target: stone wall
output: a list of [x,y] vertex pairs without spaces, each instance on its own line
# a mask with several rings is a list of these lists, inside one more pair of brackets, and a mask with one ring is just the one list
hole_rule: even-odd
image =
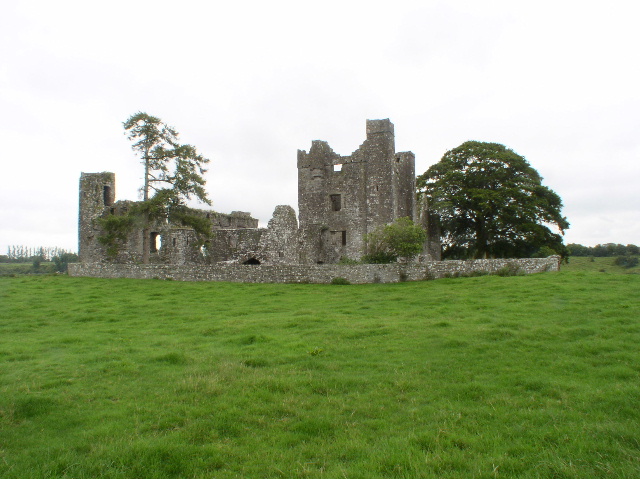
[[559,270],[559,257],[554,256],[546,258],[508,259],[458,261],[426,261],[422,263],[376,265],[372,264],[356,265],[292,265],[288,264],[270,265],[242,265],[234,264],[194,265],[79,263],[69,265],[69,276],[77,276],[111,278],[166,279],[184,281],[217,281],[255,283],[329,283],[335,278],[344,278],[354,284],[377,283],[389,283],[435,279],[479,272],[494,273],[505,267],[527,274]]

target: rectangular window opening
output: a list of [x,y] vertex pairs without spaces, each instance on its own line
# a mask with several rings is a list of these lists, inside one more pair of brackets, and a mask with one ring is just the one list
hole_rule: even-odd
[[331,244],[335,246],[346,246],[347,244],[347,232],[343,230],[344,231],[331,231]]
[[158,252],[161,246],[161,238],[160,233],[156,232],[151,232],[150,235],[150,253],[154,253]]
[[343,165],[341,164],[334,164],[333,167],[333,171],[336,172],[341,172],[342,170]]
[[330,197],[332,211],[340,211],[342,208],[342,201],[341,194],[331,194]]
[[113,203],[112,190],[110,186],[108,185],[104,185],[103,188],[103,202],[105,206],[111,206]]

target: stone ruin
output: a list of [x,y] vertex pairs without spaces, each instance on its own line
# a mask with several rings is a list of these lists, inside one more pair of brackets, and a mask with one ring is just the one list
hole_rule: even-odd
[[[413,152],[395,152],[394,126],[388,119],[366,121],[366,139],[358,149],[349,156],[342,156],[334,152],[326,141],[313,141],[309,152],[299,150],[297,158],[298,174],[298,199],[299,219],[291,206],[278,205],[266,228],[259,228],[257,219],[246,212],[219,213],[212,210],[195,210],[211,223],[211,238],[202,246],[192,229],[166,223],[157,223],[149,230],[150,264],[181,265],[237,264],[242,265],[303,265],[336,264],[343,258],[357,260],[365,253],[364,235],[401,217],[408,217],[424,226],[428,233],[420,261],[440,259],[440,244],[437,230],[429,225],[426,209],[417,205],[415,191],[415,158]],[[115,173],[81,173],[80,184],[79,234],[79,257],[82,264],[112,263],[119,264],[134,264],[142,262],[143,228],[134,229],[120,246],[118,254],[114,257],[107,256],[106,247],[97,240],[104,233],[96,219],[110,215],[122,215],[132,206],[133,201],[115,201]]]
[[[212,210],[194,210],[210,222],[211,236],[203,246],[192,229],[160,221],[149,230],[149,264],[142,264],[143,232],[141,227],[132,230],[121,244],[116,257],[108,256],[106,247],[97,239],[104,234],[97,219],[113,215],[123,215],[136,203],[129,201],[115,201],[115,173],[82,173],[80,180],[79,247],[80,263],[69,265],[69,275],[108,278],[133,278],[266,283],[329,283],[336,279],[353,283],[387,283],[432,279],[476,273],[493,274],[508,271],[528,274],[559,269],[559,257],[515,259],[495,259],[460,261],[441,261],[439,230],[429,222],[426,205],[417,205],[415,193],[415,158],[412,152],[395,153],[393,123],[385,120],[367,120],[367,138],[359,148],[349,156],[338,156],[325,141],[313,141],[309,152],[298,150],[298,197],[299,219],[291,206],[277,206],[267,228],[259,228],[257,219],[245,212],[219,213]],[[347,264],[340,259],[358,260],[364,253],[364,235],[401,217],[409,217],[426,229],[427,237],[422,254],[409,263],[377,264]]]

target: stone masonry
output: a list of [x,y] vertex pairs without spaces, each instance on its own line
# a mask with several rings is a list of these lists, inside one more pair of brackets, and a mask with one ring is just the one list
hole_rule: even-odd
[[[291,206],[277,206],[267,228],[259,228],[257,219],[245,212],[219,213],[212,210],[196,210],[210,225],[210,236],[203,246],[191,228],[160,222],[151,227],[149,242],[149,264],[142,266],[143,227],[134,228],[124,241],[120,241],[118,254],[111,258],[99,239],[104,233],[97,218],[125,214],[134,203],[126,200],[116,201],[114,172],[82,173],[80,178],[79,205],[79,250],[80,264],[70,265],[69,274],[79,276],[155,278],[190,280],[263,282],[328,282],[337,277],[344,277],[353,283],[382,282],[427,279],[476,271],[494,272],[507,264],[504,260],[485,260],[473,262],[440,261],[440,245],[437,227],[429,223],[426,205],[417,205],[415,198],[415,158],[412,152],[395,152],[394,125],[387,119],[366,121],[366,141],[348,157],[339,155],[324,141],[314,140],[309,151],[299,150],[297,158],[299,218]],[[423,253],[413,264],[377,265],[337,265],[343,258],[358,260],[365,252],[365,235],[402,217],[408,217],[426,228],[428,239],[423,246]],[[548,258],[543,260],[508,260],[520,270],[527,273],[557,269],[557,260]]]

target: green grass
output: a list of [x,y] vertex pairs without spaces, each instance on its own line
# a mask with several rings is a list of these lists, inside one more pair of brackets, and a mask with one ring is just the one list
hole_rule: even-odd
[[506,278],[490,276],[387,285],[265,285],[75,278],[56,276],[0,277],[0,478],[354,478],[640,478],[640,276],[566,270],[558,273]]
[[[29,262],[27,263],[0,263],[0,276],[11,276],[29,274],[34,274],[33,262]],[[55,272],[55,264],[51,262],[43,262],[40,265],[38,273],[45,274],[50,274]]]
[[561,266],[562,271],[572,271],[595,272],[622,274],[640,274],[640,266],[629,268],[622,267],[615,264],[616,257],[575,257],[573,256],[569,258],[569,263]]

